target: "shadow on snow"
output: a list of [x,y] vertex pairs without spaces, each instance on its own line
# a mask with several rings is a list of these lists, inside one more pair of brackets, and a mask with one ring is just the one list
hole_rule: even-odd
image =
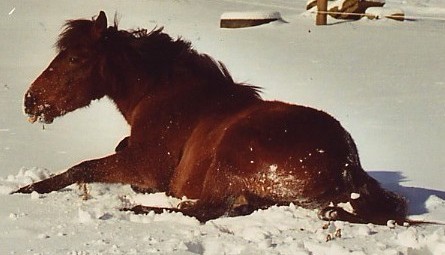
[[425,203],[430,196],[434,195],[444,200],[445,200],[445,191],[436,190],[417,187],[408,187],[400,185],[408,179],[401,172],[383,171],[369,171],[368,174],[377,180],[381,183],[382,187],[395,192],[399,194],[404,196],[408,201],[408,215],[420,215],[428,212],[428,210]]

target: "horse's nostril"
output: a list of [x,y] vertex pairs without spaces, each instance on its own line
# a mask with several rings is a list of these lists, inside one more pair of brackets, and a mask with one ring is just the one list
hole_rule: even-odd
[[29,108],[31,108],[35,106],[37,101],[35,96],[34,96],[29,92],[25,94],[25,98],[24,102],[25,106],[25,110]]

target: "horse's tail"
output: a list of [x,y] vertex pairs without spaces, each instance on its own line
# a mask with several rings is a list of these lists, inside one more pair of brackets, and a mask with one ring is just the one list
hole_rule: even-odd
[[383,189],[377,181],[368,175],[363,170],[359,170],[364,173],[360,177],[361,186],[359,186],[355,193],[359,194],[358,197],[351,198],[350,202],[352,207],[354,208],[354,213],[365,221],[377,224],[386,224],[389,220],[393,220],[399,224],[403,224],[406,220],[407,210],[407,204],[405,198],[393,192]]
[[389,220],[393,220],[399,224],[403,224],[406,220],[407,210],[407,205],[406,201],[403,197],[382,188],[379,183],[364,171],[360,163],[356,146],[349,133],[346,133],[346,139],[349,148],[348,159],[350,163],[347,176],[344,176],[346,184],[351,195],[349,201],[353,209],[353,213],[344,217],[349,221],[355,221],[363,223],[386,224]]

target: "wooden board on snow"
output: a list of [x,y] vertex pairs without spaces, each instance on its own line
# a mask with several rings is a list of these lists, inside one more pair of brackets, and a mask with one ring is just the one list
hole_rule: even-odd
[[236,28],[249,27],[256,26],[272,22],[277,20],[281,20],[281,13],[274,11],[262,11],[260,12],[226,12],[221,15],[220,24],[220,28]]

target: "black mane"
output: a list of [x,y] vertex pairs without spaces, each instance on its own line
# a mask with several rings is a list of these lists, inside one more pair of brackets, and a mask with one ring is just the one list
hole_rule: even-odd
[[[56,46],[59,52],[67,49],[85,47],[94,49],[101,52],[109,53],[115,58],[114,65],[117,67],[111,69],[118,69],[118,66],[127,65],[153,75],[162,76],[178,61],[183,61],[186,66],[193,72],[197,73],[208,79],[213,81],[211,85],[224,86],[239,85],[238,89],[244,93],[250,94],[255,97],[259,98],[259,87],[235,83],[231,75],[224,64],[218,61],[206,54],[201,54],[192,48],[191,43],[181,38],[175,39],[163,32],[163,27],[155,28],[150,31],[146,29],[128,30],[119,30],[116,20],[113,26],[108,27],[106,32],[98,42],[94,40],[91,35],[91,31],[94,24],[94,20],[77,19],[79,20],[70,20],[65,23],[64,28],[58,39]],[[115,73],[115,70],[111,70],[110,73]]]

